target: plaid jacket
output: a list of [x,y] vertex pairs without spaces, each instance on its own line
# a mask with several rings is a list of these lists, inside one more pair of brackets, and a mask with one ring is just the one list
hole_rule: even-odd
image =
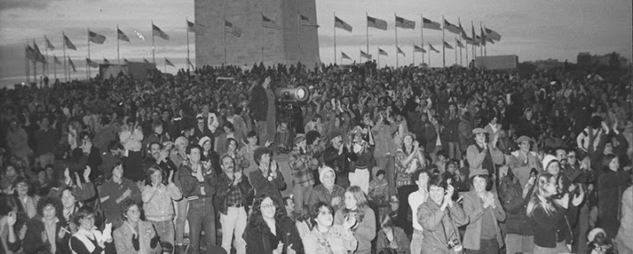
[[312,157],[307,154],[302,154],[296,146],[292,152],[291,152],[288,164],[291,170],[294,177],[294,185],[306,186],[305,187],[314,185],[313,173],[311,169],[310,165],[312,161]]

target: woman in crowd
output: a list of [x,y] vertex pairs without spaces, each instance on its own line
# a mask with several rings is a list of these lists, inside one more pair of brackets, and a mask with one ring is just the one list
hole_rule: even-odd
[[402,228],[395,226],[395,225],[389,214],[383,214],[379,217],[381,229],[377,232],[376,252],[379,253],[384,250],[389,249],[393,251],[393,253],[400,254],[410,254],[410,242],[407,236]]
[[223,128],[224,132],[218,136],[215,140],[215,146],[214,151],[221,155],[227,152],[229,138],[235,140],[234,127],[232,126],[234,125],[229,122],[225,122]]
[[469,224],[467,225],[463,240],[464,246],[468,253],[498,253],[504,244],[500,228],[498,223],[505,221],[506,214],[498,199],[497,195],[491,192],[492,183],[489,174],[487,170],[474,170],[470,174],[472,189],[464,195],[463,209],[469,219]]
[[15,193],[20,202],[23,209],[26,213],[29,219],[37,215],[37,211],[36,207],[40,198],[39,196],[33,194],[30,182],[27,177],[22,176],[18,176],[14,182],[13,187],[15,189]]
[[19,211],[20,204],[13,195],[0,194],[0,252],[10,254],[16,253],[20,248],[22,242],[19,235],[20,230],[24,225],[24,220],[26,220],[26,215]]
[[533,218],[536,223],[533,224],[534,238],[534,254],[545,253],[568,253],[570,250],[566,243],[567,233],[570,229],[565,216],[567,209],[575,209],[583,200],[584,194],[574,196],[570,204],[570,194],[566,193],[560,197],[555,196],[558,194],[557,181],[556,177],[549,173],[542,173],[537,177],[535,188],[530,198],[527,208],[527,215]]
[[133,200],[130,199],[126,200],[120,205],[124,220],[124,224],[113,232],[114,242],[117,254],[141,254],[160,253],[159,237],[154,228],[152,223],[141,220],[141,209],[137,203]]
[[113,241],[111,234],[111,224],[107,224],[105,232],[98,231],[95,227],[95,218],[96,214],[94,209],[89,206],[83,206],[76,212],[75,222],[79,227],[78,231],[71,236],[70,247],[73,253],[80,254],[96,254],[113,253],[114,250]]
[[334,223],[338,225],[343,225],[348,220],[356,221],[355,225],[350,229],[354,232],[354,235],[358,241],[358,247],[354,253],[361,254],[371,253],[371,241],[376,237],[376,219],[374,211],[369,206],[365,193],[357,186],[350,186],[345,193],[344,207],[335,212]]
[[607,234],[607,238],[614,238],[616,235],[620,225],[620,221],[622,194],[630,184],[631,180],[629,173],[623,171],[620,166],[618,157],[613,154],[608,154],[603,159],[603,173],[600,174],[598,180],[598,217],[597,226],[603,228]]
[[460,206],[451,199],[454,191],[454,187],[448,184],[446,180],[440,175],[434,175],[430,177],[428,185],[429,194],[427,200],[418,209],[417,219],[423,228],[422,254],[447,253],[453,253],[463,251],[457,227],[468,224],[468,218]]
[[37,215],[30,219],[27,223],[27,230],[23,242],[24,251],[29,254],[50,253],[57,253],[61,254],[68,250],[63,246],[68,244],[69,238],[64,237],[71,232],[58,217],[60,212],[62,211],[62,204],[58,198],[44,197],[39,200],[37,206]]
[[174,183],[174,171],[170,171],[167,180],[167,186],[164,182],[163,178],[164,172],[157,166],[151,166],[147,171],[147,176],[146,185],[142,192],[143,207],[145,212],[145,217],[154,227],[161,240],[170,244],[173,246],[175,237],[174,225],[173,221],[175,213],[174,206],[172,201],[179,200],[183,197],[181,191]]
[[271,254],[294,253],[303,253],[304,249],[298,232],[292,220],[286,215],[283,208],[278,206],[271,195],[265,193],[259,195],[254,200],[251,214],[246,228],[243,237],[246,243],[246,254]]
[[352,231],[352,227],[355,226],[356,222],[353,218],[348,219],[341,225],[333,225],[334,217],[332,208],[329,204],[322,202],[318,202],[312,207],[311,216],[313,227],[302,239],[305,251],[306,254],[319,254],[323,253],[340,254],[346,254],[356,249],[358,243]]
[[137,202],[141,202],[141,193],[137,185],[129,179],[123,177],[124,171],[123,164],[119,163],[113,168],[111,179],[102,185],[99,190],[99,195],[105,217],[108,221],[112,223],[116,228],[123,224],[123,219],[119,209],[120,204],[127,199],[131,199]]
[[532,193],[537,174],[537,169],[533,170],[533,173],[529,175],[528,182],[525,186],[521,186],[520,181],[508,167],[502,167],[500,170],[500,179],[499,198],[506,213],[506,231],[505,242],[507,254],[524,253],[532,253],[534,244],[534,234],[532,229],[533,219],[527,216],[526,210],[529,199]]
[[227,138],[226,143],[226,149],[224,154],[225,154],[231,157],[235,162],[235,166],[237,171],[242,171],[250,166],[250,162],[241,154],[240,154],[238,149],[239,145],[237,140],[233,138]]
[[282,174],[279,170],[278,164],[272,158],[272,151],[266,147],[259,147],[254,153],[255,162],[258,167],[258,170],[252,172],[249,177],[253,188],[257,194],[266,194],[272,197],[278,207],[284,207],[281,195],[280,190],[287,187]]
[[416,186],[412,181],[412,176],[414,172],[426,168],[427,162],[424,156],[423,151],[413,133],[408,133],[403,136],[402,146],[397,150],[395,158],[397,195],[399,203],[397,215],[397,222],[400,227],[410,229],[412,224],[407,221],[407,214],[409,209],[408,198],[409,194],[416,190]]
[[11,189],[14,182],[18,176],[19,176],[15,166],[10,164],[6,165],[0,175],[0,190],[4,193],[13,194],[8,192]]
[[373,140],[372,136],[368,134],[369,140],[364,140],[362,132],[362,128],[358,127],[351,132],[352,152],[356,154],[358,158],[357,160],[352,162],[350,166],[349,179],[351,186],[355,185],[360,187],[368,195],[371,170],[375,163],[373,155],[373,147],[372,149]]

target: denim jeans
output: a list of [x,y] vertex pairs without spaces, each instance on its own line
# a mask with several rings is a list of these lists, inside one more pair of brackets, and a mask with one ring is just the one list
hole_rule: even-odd
[[174,224],[172,220],[168,220],[166,221],[150,221],[153,225],[159,237],[161,242],[165,242],[170,243],[173,247],[174,245],[174,241],[175,233]]
[[466,249],[466,253],[471,254],[498,254],[499,252],[499,245],[496,239],[481,239],[480,242],[480,248],[481,249],[477,250]]
[[209,197],[205,198],[200,198],[196,200],[190,200],[187,218],[189,223],[190,233],[190,253],[195,254],[200,253],[200,240],[202,230],[204,230],[206,243],[208,248],[216,245],[216,238],[215,213],[213,205],[212,198]]
[[369,169],[356,169],[355,172],[351,172],[348,174],[350,185],[351,186],[359,186],[367,196],[369,187],[370,175]]
[[175,240],[176,244],[182,245],[184,241],[185,229],[187,217],[187,210],[189,202],[186,198],[181,199],[183,200],[177,201],[176,202],[176,213],[175,236]]
[[516,234],[506,234],[505,239],[506,250],[506,254],[527,253],[532,253],[534,250],[534,236],[528,236]]
[[[247,216],[246,211],[244,207],[229,207],[226,215],[224,214],[220,214],[220,221],[222,228],[222,248],[224,248],[227,253],[231,253],[231,243],[233,242],[236,250],[236,254],[246,254],[246,243],[242,236],[246,227],[247,220]],[[236,238],[233,240],[233,236]]]

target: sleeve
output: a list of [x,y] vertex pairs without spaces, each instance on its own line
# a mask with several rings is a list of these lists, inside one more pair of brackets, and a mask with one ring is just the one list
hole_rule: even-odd
[[469,223],[469,219],[466,215],[464,211],[460,206],[459,204],[455,203],[454,202],[452,207],[448,206],[450,207],[447,208],[451,214],[451,217],[457,227],[460,227],[468,224]]
[[276,178],[272,181],[276,187],[277,189],[281,190],[285,188],[286,186],[285,179],[284,181],[283,173],[278,168]]
[[103,248],[97,245],[96,245],[94,250],[91,253],[80,240],[75,237],[72,237],[70,241],[70,246],[74,253],[79,254],[98,254],[102,252]]
[[131,187],[130,188],[131,192],[130,199],[134,200],[137,202],[141,202],[142,200],[141,196],[141,192],[137,185],[133,182],[129,181]]
[[470,168],[479,168],[483,162],[486,156],[485,152],[479,152],[475,145],[472,145],[468,147],[467,152],[467,157],[468,163],[470,166]]
[[259,174],[261,173],[257,171],[253,171],[249,176],[250,176],[251,184],[255,191],[255,193],[259,193],[265,188],[266,182],[267,180],[262,177],[260,177],[257,175],[255,174]]
[[422,204],[418,209],[418,221],[420,225],[425,229],[423,230],[433,231],[437,230],[438,226],[445,215],[445,213],[439,209],[432,211],[427,207],[429,206]]
[[463,210],[469,219],[469,221],[473,222],[478,220],[483,216],[484,210],[477,204],[474,202],[479,202],[478,197],[475,201],[470,193],[465,197],[464,196],[463,209]]
[[500,198],[503,202],[502,207],[507,211],[513,214],[518,213],[523,206],[524,202],[522,195],[514,191],[510,190],[511,186],[506,182],[502,182],[499,193],[502,195]]
[[302,242],[304,247],[305,253],[306,254],[320,254],[316,251],[318,251],[318,246],[316,236],[315,238],[313,234],[308,234],[302,238]]
[[197,186],[197,180],[193,179],[192,177],[188,175],[188,171],[185,167],[181,167],[178,171],[178,175],[181,182],[181,189],[183,197],[186,198],[193,196]]
[[78,187],[73,190],[74,193],[77,198],[78,201],[83,201],[88,200],[92,198],[96,195],[94,184],[91,182],[86,182],[81,184],[81,187]]
[[113,241],[115,246],[116,252],[116,253],[121,254],[129,254],[133,253],[133,250],[131,250],[126,246],[126,242],[130,240],[124,239],[124,235],[119,231],[121,230],[115,230],[113,233]]
[[142,201],[143,203],[147,203],[151,201],[155,195],[156,191],[156,188],[153,186],[145,186],[142,191]]
[[504,163],[505,156],[504,155],[501,151],[501,150],[497,148],[495,149],[490,149],[492,159],[495,164],[499,165]]
[[258,254],[262,252],[263,247],[261,243],[261,238],[260,234],[255,231],[250,225],[248,225],[245,230],[242,236],[246,244],[246,253],[249,254]]
[[168,191],[172,200],[178,200],[182,199],[183,196],[181,190],[173,183],[169,183],[167,186]]
[[506,217],[506,213],[503,208],[500,202],[498,197],[495,194],[495,199],[494,203],[495,205],[494,212],[498,221],[501,222],[505,221]]
[[254,195],[254,192],[252,187],[248,179],[245,175],[242,176],[242,180],[238,185],[239,187],[241,192],[246,199],[247,200],[249,200],[250,197]]
[[398,253],[411,254],[410,247],[410,241],[408,237],[405,233],[401,228],[394,228],[397,241],[398,245]]
[[369,242],[370,242],[375,238],[376,234],[376,224],[374,211],[369,208],[366,208],[365,214],[363,220],[357,229],[355,230],[354,235],[355,235],[357,239],[362,240]]

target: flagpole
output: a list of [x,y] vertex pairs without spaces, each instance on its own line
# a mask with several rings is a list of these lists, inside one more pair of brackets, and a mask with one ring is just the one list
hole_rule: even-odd
[[190,60],[190,52],[189,43],[190,45],[189,38],[189,22],[187,18],[186,19],[186,35],[187,53],[187,70],[188,72],[190,68],[189,64]]
[[223,45],[224,51],[224,63],[222,64],[226,65],[227,63],[227,57],[226,40],[226,19],[225,15],[223,15],[224,31]]
[[28,53],[28,46],[25,46],[25,70],[26,84],[29,84],[30,82],[30,72],[29,74],[30,67]]
[[[297,35],[298,53],[297,51],[298,58],[298,62],[301,62],[302,58],[301,51],[301,44],[300,37],[301,39],[300,32],[301,32],[300,28],[301,22],[300,17],[296,17],[298,18],[297,27]],[[262,51],[263,49],[263,42],[262,44]]]
[[445,31],[446,21],[444,17],[445,16],[442,16],[443,20],[442,29],[442,45],[443,51],[442,49],[443,57],[443,66],[445,69]]
[[[467,68],[469,64],[468,51],[468,43],[465,44],[466,60],[466,66]],[[472,41],[471,42],[472,44]]]
[[[89,28],[87,28],[88,32],[88,58],[90,61],[90,33],[89,35],[90,31]],[[90,72],[91,66],[88,65],[87,67],[87,71],[88,79],[90,79]],[[88,63],[89,62],[85,63],[88,64]]]
[[56,73],[57,75],[56,69],[56,65],[55,58],[56,58],[54,54],[54,78],[56,82],[57,78]]
[[430,44],[429,45],[429,52],[428,56],[429,60],[428,63],[429,68],[431,68],[431,52],[432,52]]
[[[460,65],[463,66],[462,51],[462,47],[458,47],[460,48],[459,57],[460,61]],[[458,40],[456,37],[456,45]]]
[[[423,28],[424,23],[423,16],[421,13],[420,18],[421,16],[421,21],[420,25],[421,23],[420,29],[421,27],[421,44],[420,44],[423,49],[424,42],[423,44],[424,41],[423,38],[424,38],[423,34],[423,30],[424,26]],[[424,52],[420,52],[422,53],[422,65],[424,65]]]
[[[367,23],[366,24],[366,51],[369,55],[370,50],[369,52],[369,40],[368,33],[369,29],[368,29],[369,27]],[[368,19],[368,14],[366,11],[366,23]]]
[[481,21],[480,24],[480,30],[481,36],[480,34],[481,39],[480,48],[480,55],[483,56],[484,56],[483,50],[485,45],[485,39],[483,33],[481,33],[482,29],[481,31]]
[[380,50],[378,47],[377,62],[378,69],[380,69]]
[[50,75],[49,74],[48,57],[48,40],[46,36],[45,37],[45,61],[44,65],[46,76]]
[[[396,68],[398,68],[399,63],[399,59],[398,44],[397,27],[397,22],[396,20],[395,30],[395,34],[396,50]],[[397,20],[397,16],[396,13],[394,13],[394,16]]]
[[[260,29],[261,33],[261,61],[259,62],[263,63],[264,59],[264,34],[263,23]],[[263,21],[263,12],[260,12],[262,16],[262,23]],[[298,27],[297,29],[297,39],[298,37]]]
[[63,38],[63,55],[64,63],[63,61],[64,69],[64,75],[65,81],[68,81],[67,69],[66,58],[65,50],[66,46],[65,34],[66,33],[62,32]]
[[[336,65],[337,52],[336,49],[336,16],[334,11],[333,14],[335,18],[334,27],[333,32],[334,30],[334,37],[333,35],[334,43],[334,64]],[[342,58],[341,61],[342,63]]]
[[[459,64],[457,62],[457,52],[456,48],[454,49],[455,57],[455,65]],[[457,47],[457,42],[456,44],[455,42],[456,45],[454,46]]]
[[166,68],[167,65],[166,62],[167,61],[165,57],[164,66],[164,73],[167,73]]
[[120,41],[118,37],[119,37],[119,26],[117,23],[117,64],[120,64],[120,54],[119,41]]
[[473,39],[472,37],[473,43],[471,44],[472,48],[472,53],[473,55],[472,60],[475,60],[476,58],[476,47],[475,49],[476,35],[474,33],[474,24],[472,20],[471,21],[471,27],[473,34],[472,33]]
[[415,66],[415,46],[413,43],[413,50],[412,54],[413,66]]

